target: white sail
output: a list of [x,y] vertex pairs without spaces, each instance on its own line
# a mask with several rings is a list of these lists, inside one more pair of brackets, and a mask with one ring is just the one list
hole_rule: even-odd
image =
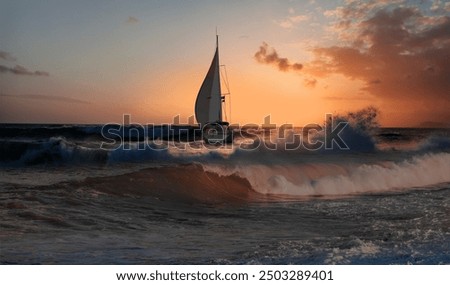
[[219,61],[218,42],[217,40],[216,50],[209,70],[202,84],[196,99],[195,108],[195,113],[196,119],[199,124],[204,125],[210,123],[222,122],[222,100],[220,82],[220,68]]

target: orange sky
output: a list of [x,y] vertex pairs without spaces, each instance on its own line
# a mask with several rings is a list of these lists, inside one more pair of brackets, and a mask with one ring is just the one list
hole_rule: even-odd
[[43,123],[94,123],[121,122],[123,114],[131,114],[133,121],[143,123],[169,123],[178,114],[184,123],[193,113],[195,98],[212,59],[215,45],[215,26],[219,27],[221,64],[226,64],[231,92],[231,123],[262,123],[265,116],[270,115],[274,123],[292,123],[300,126],[309,123],[322,123],[327,113],[343,113],[375,105],[380,111],[380,121],[383,126],[418,126],[425,122],[448,124],[450,120],[450,4],[436,1],[398,1],[309,1],[287,2],[263,1],[254,2],[240,1],[225,4],[218,1],[161,1],[119,3],[87,6],[83,3],[61,3],[57,4],[10,2],[1,10],[0,49],[0,122]]

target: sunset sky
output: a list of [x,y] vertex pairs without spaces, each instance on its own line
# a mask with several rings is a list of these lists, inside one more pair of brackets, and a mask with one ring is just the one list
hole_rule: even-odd
[[219,34],[221,63],[226,65],[231,93],[232,123],[262,123],[265,116],[270,115],[274,123],[292,123],[298,125],[323,122],[326,113],[343,113],[374,105],[380,110],[380,121],[383,126],[417,126],[425,122],[450,123],[450,1],[324,1],[316,0],[294,1],[245,0],[217,1],[206,0],[92,1],[0,1],[0,123],[94,123],[121,122],[123,113],[130,114],[133,122],[146,123],[169,123],[178,113],[183,123],[193,114],[195,98],[214,55],[216,26]]

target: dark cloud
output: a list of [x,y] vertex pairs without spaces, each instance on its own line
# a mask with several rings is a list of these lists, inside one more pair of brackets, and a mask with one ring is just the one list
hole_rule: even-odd
[[306,86],[314,88],[316,86],[317,82],[318,81],[314,78],[305,78],[304,81],[304,83]]
[[[4,65],[0,65],[0,73],[11,73],[17,75],[41,76],[49,76],[49,73],[45,71],[31,71],[24,67],[20,65],[16,65],[13,67],[6,66]],[[9,53],[4,51],[0,51],[0,59],[11,62],[16,61],[16,58],[14,57]]]
[[0,51],[0,59],[7,61],[14,61],[17,59],[15,58],[9,53],[4,51]]
[[326,96],[321,98],[332,101],[342,101],[340,100],[349,101],[372,101],[373,99],[374,98],[362,97],[363,96],[355,97],[351,97],[345,96],[347,97],[339,96]]
[[0,65],[0,73],[11,73],[16,75],[20,75],[39,76],[49,76],[49,73],[44,71],[31,71],[24,67],[20,65],[15,65],[14,67],[10,67],[2,65]]
[[[335,73],[342,74],[350,78],[359,79],[366,82],[366,90],[380,97],[402,99],[419,99],[432,98],[450,100],[450,17],[444,16],[431,18],[422,14],[419,10],[409,7],[402,7],[393,9],[381,9],[368,18],[358,23],[354,40],[345,46],[324,47],[315,49],[316,60],[308,64],[308,71],[317,76],[325,76]],[[424,25],[419,23],[428,23]]]
[[90,102],[73,98],[60,96],[53,96],[37,94],[30,94],[18,95],[4,94],[0,94],[0,97],[4,97],[21,99],[38,100],[55,101],[71,103],[86,104],[90,104]]
[[135,17],[131,16],[130,15],[126,21],[126,23],[130,24],[134,24],[139,23],[139,19]]
[[371,80],[367,83],[372,84],[380,84],[381,82],[381,80],[377,79],[373,79],[375,80]]
[[255,53],[254,58],[260,63],[272,65],[276,66],[280,71],[290,71],[288,70],[298,71],[302,69],[303,65],[299,63],[293,63],[291,64],[287,58],[283,58],[279,57],[278,53],[274,49],[269,47],[268,43],[263,42],[258,51]]

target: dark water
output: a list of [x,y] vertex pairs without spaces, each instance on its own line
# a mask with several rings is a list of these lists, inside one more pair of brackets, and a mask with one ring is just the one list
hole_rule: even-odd
[[[346,138],[351,146],[352,138],[365,145],[364,149],[341,151],[269,150],[261,148],[255,150],[191,148],[180,150],[180,143],[171,143],[167,149],[139,149],[142,144],[138,138],[128,144],[129,149],[100,149],[100,143],[106,139],[99,135],[100,126],[42,125],[1,125],[0,130],[0,263],[7,264],[406,264],[450,264],[450,134],[446,129],[384,129],[363,137],[350,133]],[[157,135],[151,139],[160,144]]]

